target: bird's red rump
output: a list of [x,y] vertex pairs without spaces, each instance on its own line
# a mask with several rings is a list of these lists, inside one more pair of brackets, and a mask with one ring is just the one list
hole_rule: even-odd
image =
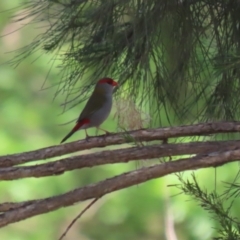
[[82,119],[81,121],[77,122],[77,123],[73,129],[73,131],[76,131],[80,129],[83,125],[91,123],[90,122],[90,120],[88,119]]

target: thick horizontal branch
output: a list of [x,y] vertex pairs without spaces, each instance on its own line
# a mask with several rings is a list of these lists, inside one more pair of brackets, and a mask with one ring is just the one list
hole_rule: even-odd
[[[162,177],[169,174],[183,171],[210,167],[220,165],[234,161],[238,161],[240,158],[240,148],[235,150],[225,151],[211,153],[208,155],[203,155],[181,160],[163,163],[149,167],[145,167],[135,171],[128,172],[106,180],[80,188],[74,190],[61,195],[39,200],[34,200],[26,202],[11,204],[12,209],[0,215],[0,228],[8,224],[15,222],[37,215],[49,212],[60,208],[69,206],[81,201],[94,198],[98,198],[106,194],[131,186],[145,182],[151,179]],[[2,205],[0,205],[0,211],[2,211]]]
[[201,154],[214,151],[221,149],[233,150],[240,147],[240,141],[213,141],[211,142],[194,142],[190,143],[168,144],[157,145],[140,147],[135,147],[101,152],[71,157],[56,161],[32,166],[13,167],[5,168],[0,169],[0,180],[10,180],[31,177],[38,177],[49,176],[53,175],[62,174],[66,171],[88,167],[92,167],[105,164],[109,164],[125,162],[144,159],[150,159],[163,157],[196,154]]
[[126,133],[121,133],[113,134],[108,136],[104,136],[92,137],[90,141],[82,140],[69,143],[61,145],[44,148],[38,150],[22,153],[3,156],[0,157],[0,167],[8,167],[33,161],[46,159],[59,156],[70,153],[87,149],[100,148],[112,145],[134,142],[135,141],[143,141],[164,140],[170,138],[190,136],[199,136],[209,134],[223,133],[240,132],[240,122],[216,122],[214,123],[207,123],[184,126],[153,129],[139,130],[133,131]]

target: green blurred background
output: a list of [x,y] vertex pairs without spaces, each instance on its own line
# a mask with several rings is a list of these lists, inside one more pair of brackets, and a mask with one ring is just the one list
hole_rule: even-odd
[[[59,144],[61,140],[73,125],[58,126],[79,116],[81,105],[62,114],[61,104],[64,100],[65,95],[60,95],[53,101],[56,89],[49,87],[58,81],[60,77],[56,63],[48,74],[52,64],[51,57],[40,50],[36,52],[16,67],[4,64],[16,54],[15,50],[24,46],[32,40],[44,28],[37,28],[34,24],[24,27],[22,23],[10,21],[12,14],[19,15],[22,11],[17,8],[11,11],[6,11],[17,6],[17,1],[0,1],[0,29],[1,33],[0,44],[0,71],[1,77],[0,82],[1,116],[0,120],[1,126],[0,136],[1,140],[0,149],[1,155],[27,151]],[[176,176],[172,175],[164,178],[152,181],[107,195],[96,203],[72,228],[65,239],[100,240],[145,239],[143,240],[162,239],[172,240],[179,239],[191,239],[198,240],[209,239],[216,234],[217,225],[210,217],[208,213],[203,211],[194,201],[180,193],[175,187],[167,187],[169,185],[178,183]],[[57,176],[37,179],[32,178],[14,181],[1,181],[0,186],[1,192],[0,201],[20,201],[47,197],[64,193],[69,190],[102,180],[129,170],[133,170],[139,167],[148,165],[147,161],[142,162],[103,166],[90,169],[77,170]],[[0,230],[0,239],[21,240],[28,240],[57,239],[72,220],[89,202],[84,202],[77,205],[28,219],[5,227]],[[214,188],[215,176],[215,169],[200,170],[196,174],[199,182],[210,190]],[[234,171],[237,171],[235,163],[217,169],[217,186],[221,191],[222,181],[230,181]],[[112,114],[104,125],[108,125],[110,131],[116,131],[117,124]],[[86,137],[81,130],[70,139],[72,141]],[[43,85],[49,89],[41,90]],[[90,134],[95,134],[95,130],[91,130]],[[190,176],[190,171],[183,176]],[[239,212],[240,208],[234,210]]]

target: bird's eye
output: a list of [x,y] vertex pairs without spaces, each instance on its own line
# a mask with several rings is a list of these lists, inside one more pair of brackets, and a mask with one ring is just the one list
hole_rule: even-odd
[[113,82],[112,80],[108,80],[107,82],[110,86],[111,84],[112,86]]

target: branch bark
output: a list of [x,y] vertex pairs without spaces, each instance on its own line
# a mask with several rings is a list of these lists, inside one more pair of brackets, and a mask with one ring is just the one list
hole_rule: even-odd
[[[17,203],[11,202],[7,202],[0,204],[0,227],[37,215],[52,211],[62,207],[66,207],[78,202],[94,198],[99,198],[111,192],[142,183],[148,180],[165,176],[169,174],[174,173],[201,168],[214,167],[233,161],[237,161],[240,157],[240,141],[222,141],[200,142],[194,142],[170,144],[154,144],[146,146],[125,148],[108,151],[104,151],[78,156],[69,157],[51,162],[26,166],[14,166],[24,163],[56,157],[75,152],[92,148],[102,148],[106,146],[142,141],[164,140],[171,138],[198,136],[220,133],[240,132],[240,122],[218,122],[176,127],[133,131],[129,133],[119,133],[104,137],[100,136],[91,138],[90,142],[83,140],[24,153],[9,155],[0,157],[0,180],[10,180],[31,177],[40,177],[60,174],[66,171],[105,164],[133,161],[141,159],[150,159],[164,157],[181,156],[182,159],[164,163],[149,167],[142,168],[138,170],[125,173],[100,182],[82,187],[58,196],[54,196],[43,199],[38,199]],[[195,157],[183,158],[184,155],[192,155],[195,154]]]
[[0,168],[0,180],[11,180],[24,178],[31,177],[39,177],[63,174],[66,171],[101,165],[110,164],[133,161],[144,159],[151,159],[163,157],[174,156],[198,154],[203,154],[208,152],[217,151],[220,149],[224,149],[233,150],[240,146],[240,141],[213,141],[211,142],[193,142],[189,143],[169,144],[156,145],[140,147],[135,147],[116,150],[107,151],[103,151],[96,153],[89,154],[71,157],[47,163],[30,166],[25,166],[4,168]]
[[126,133],[120,133],[114,134],[107,136],[92,137],[89,142],[82,140],[77,141],[73,142],[41,149],[24,153],[15,154],[3,156],[0,156],[0,167],[8,167],[29,162],[39,160],[43,160],[48,159],[54,157],[60,156],[78,151],[95,148],[102,148],[107,146],[116,145],[138,141],[142,141],[165,140],[171,138],[193,136],[198,136],[210,134],[223,133],[231,133],[240,131],[240,122],[215,122],[211,123],[207,123],[191,125],[187,126],[171,127],[155,129],[145,129],[133,131]]
[[[202,168],[212,167],[225,164],[240,159],[240,149],[216,152],[215,152],[204,155],[179,160],[155,165],[150,167],[145,167],[137,170],[122,174],[106,180],[80,188],[74,190],[61,195],[51,197],[43,199],[11,204],[11,209],[0,215],[0,227],[37,215],[49,212],[60,208],[69,206],[81,201],[94,198],[99,198],[109,193],[147,181],[156,178],[162,177],[169,174],[174,173]],[[6,204],[3,209],[1,204],[0,207],[0,211],[6,210]]]

